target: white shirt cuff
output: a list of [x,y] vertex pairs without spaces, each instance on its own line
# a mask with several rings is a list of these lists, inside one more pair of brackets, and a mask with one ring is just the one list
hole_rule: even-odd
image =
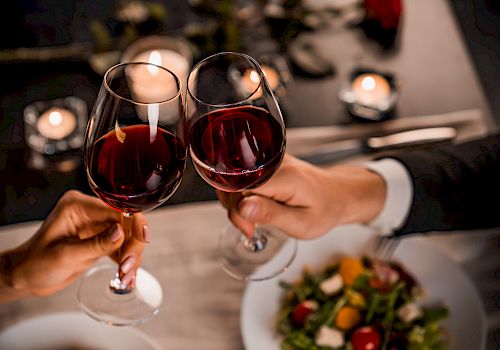
[[387,194],[385,203],[383,208],[377,217],[367,225],[377,228],[381,235],[391,235],[393,231],[399,229],[405,222],[410,210],[413,198],[413,186],[410,174],[404,166],[397,160],[389,158],[385,158],[376,161],[372,161],[364,164],[366,168],[377,173],[383,177],[386,183],[387,189]]

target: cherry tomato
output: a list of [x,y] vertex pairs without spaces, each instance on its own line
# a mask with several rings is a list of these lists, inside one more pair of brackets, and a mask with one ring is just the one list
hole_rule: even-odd
[[292,314],[292,318],[295,325],[301,327],[303,326],[307,317],[317,308],[317,304],[313,301],[304,301],[296,306],[293,311]]
[[354,350],[379,350],[381,343],[381,337],[378,331],[373,327],[369,326],[365,326],[357,329],[354,331],[351,337],[351,342]]

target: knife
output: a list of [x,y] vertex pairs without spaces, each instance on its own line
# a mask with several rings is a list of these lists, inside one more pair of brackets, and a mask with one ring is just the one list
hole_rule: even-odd
[[419,146],[435,144],[453,140],[457,135],[457,130],[452,127],[434,127],[432,128],[424,128],[406,131],[380,136],[373,136],[366,139],[354,139],[342,141],[338,141],[324,144],[318,147],[312,152],[295,154],[297,157],[310,163],[318,165],[333,163],[351,157],[362,154],[367,154],[384,150]]

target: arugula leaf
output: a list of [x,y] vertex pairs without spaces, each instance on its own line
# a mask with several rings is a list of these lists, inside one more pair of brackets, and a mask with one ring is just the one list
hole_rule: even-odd
[[409,334],[409,338],[408,350],[446,350],[447,348],[446,342],[443,338],[443,333],[440,327],[437,323],[434,322],[426,324],[423,327],[418,325],[411,330]]

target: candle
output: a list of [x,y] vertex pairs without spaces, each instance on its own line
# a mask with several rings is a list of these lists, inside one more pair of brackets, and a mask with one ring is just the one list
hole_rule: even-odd
[[182,39],[160,35],[154,35],[141,38],[132,43],[124,52],[121,59],[121,63],[130,62],[151,62],[151,53],[156,52],[152,55],[156,57],[156,64],[164,67],[170,70],[176,74],[181,82],[184,90],[192,62],[192,50],[188,43]]
[[[260,81],[260,75],[254,69],[248,69],[243,75],[241,79],[242,85],[245,93],[250,94],[254,92],[259,85]],[[280,79],[279,75],[277,71],[271,67],[264,65],[261,68],[267,80],[272,91],[274,91],[278,87],[280,83]],[[257,98],[261,96],[261,92],[257,90],[252,98]]]
[[[130,79],[131,89],[134,95],[134,99],[139,102],[146,103],[157,103],[172,98],[177,94],[178,88],[176,81],[168,72],[160,71],[159,67],[143,65],[132,66],[127,73]],[[165,61],[166,56],[161,54],[160,50],[154,50],[147,53],[147,57],[142,55],[136,56],[139,58],[133,60],[136,62],[144,62],[151,63],[155,65],[165,67]],[[175,71],[171,70],[174,74],[178,77]]]
[[183,87],[186,86],[187,79],[189,72],[190,68],[190,64],[188,60],[182,55],[174,50],[166,49],[160,49],[149,50],[141,52],[134,57],[133,57],[132,61],[137,62],[146,62],[153,63],[157,65],[162,66],[172,71],[179,79]]
[[389,83],[386,78],[378,74],[362,74],[355,78],[352,84],[352,90],[355,96],[355,99],[357,103],[370,107],[377,107],[382,103],[387,101],[391,94],[391,88]]
[[77,119],[75,115],[71,112],[69,110],[57,107],[52,107],[40,115],[40,116],[37,122],[37,128],[40,134],[41,135],[47,138],[57,140],[61,140],[65,138],[71,134],[75,129],[77,125]]
[[187,79],[188,62],[180,55],[176,53],[170,56],[166,52],[174,53],[169,50],[153,50],[147,52],[147,59],[142,58],[146,53],[139,55],[134,61],[151,63],[155,65],[133,65],[128,72],[131,93],[135,101],[149,105],[138,105],[137,110],[138,116],[143,120],[149,122],[150,126],[156,126],[159,120],[166,122],[174,120],[179,118],[179,107],[177,103],[163,102],[171,99],[177,95],[180,87],[174,76],[156,66],[170,66],[170,64],[165,64],[165,60],[169,57],[173,57],[178,59],[182,58],[186,65],[180,63],[181,61],[170,60],[176,63],[174,68],[184,73]]

